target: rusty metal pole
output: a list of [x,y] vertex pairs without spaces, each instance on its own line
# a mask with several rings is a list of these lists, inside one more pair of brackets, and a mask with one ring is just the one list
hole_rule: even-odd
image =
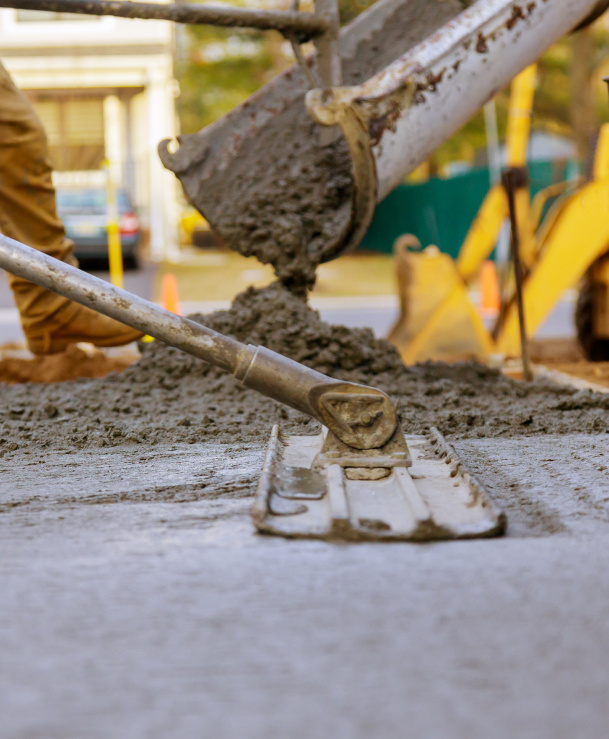
[[283,33],[296,34],[301,42],[329,33],[335,33],[332,18],[307,12],[282,11],[253,8],[230,7],[185,3],[131,2],[127,0],[0,0],[0,7],[30,10],[60,12],[104,16],[114,16],[135,19],[157,19],[189,24],[203,24],[224,27],[256,28],[262,30],[277,30]]
[[522,283],[523,274],[520,253],[520,246],[515,199],[516,181],[521,178],[521,168],[508,168],[503,173],[502,182],[507,194],[511,227],[511,236],[512,256],[514,267],[516,290],[516,298],[518,311],[522,358],[524,379],[529,382],[533,379],[533,375],[530,363],[528,341],[526,331]]

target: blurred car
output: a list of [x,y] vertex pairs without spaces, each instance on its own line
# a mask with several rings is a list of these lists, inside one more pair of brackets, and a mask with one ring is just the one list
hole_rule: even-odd
[[[79,260],[104,258],[108,258],[107,217],[106,189],[102,187],[57,187],[56,192],[57,211],[64,224],[67,237],[75,243],[75,255]],[[119,217],[119,225],[123,259],[126,266],[137,267],[138,251],[141,238],[141,226],[127,189],[118,189],[117,194]]]

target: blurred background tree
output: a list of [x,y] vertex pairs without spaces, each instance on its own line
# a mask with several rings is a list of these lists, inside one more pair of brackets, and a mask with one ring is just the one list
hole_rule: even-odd
[[276,34],[234,29],[227,30],[204,26],[188,26],[181,35],[175,71],[181,88],[178,100],[178,113],[182,133],[193,133],[210,124],[243,101],[277,73],[275,66],[277,61],[273,52],[277,43]]
[[[180,84],[181,93],[178,100],[178,112],[182,133],[193,133],[208,125],[229,111],[271,79],[293,63],[294,59],[290,46],[279,33],[232,29],[223,29],[201,26],[188,26],[177,31],[176,75]],[[341,24],[347,23],[372,4],[373,0],[339,0]],[[232,5],[263,7],[270,9],[287,9],[288,3],[281,0],[256,0],[251,2],[235,0]],[[312,0],[301,0],[300,9],[310,12],[313,8]]]

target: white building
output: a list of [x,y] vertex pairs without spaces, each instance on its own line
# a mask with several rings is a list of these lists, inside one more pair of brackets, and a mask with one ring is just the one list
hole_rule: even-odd
[[167,22],[0,9],[0,58],[17,83],[31,98],[45,126],[55,167],[59,171],[96,170],[105,158],[111,163],[120,183],[130,191],[150,232],[150,254],[155,259],[170,258],[176,250],[177,196],[179,186],[173,174],[164,169],[157,155],[158,141],[176,134],[175,98],[177,85],[173,76],[173,24]]

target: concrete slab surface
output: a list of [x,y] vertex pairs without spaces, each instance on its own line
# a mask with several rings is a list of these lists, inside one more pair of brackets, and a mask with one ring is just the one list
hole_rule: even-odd
[[237,739],[319,739],[380,739],[411,736],[433,739],[605,739],[609,720],[607,695],[609,654],[609,443],[605,435],[460,441],[456,447],[508,513],[511,528],[504,539],[430,544],[373,544],[339,545],[256,536],[247,511],[264,452],[259,445],[196,444],[45,453],[8,452],[0,461],[0,738],[5,739]]

